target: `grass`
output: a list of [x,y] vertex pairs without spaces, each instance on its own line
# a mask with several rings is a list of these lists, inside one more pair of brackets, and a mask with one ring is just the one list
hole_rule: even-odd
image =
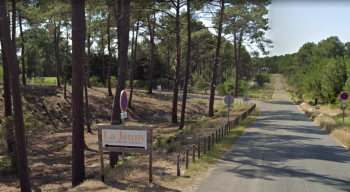
[[211,150],[205,154],[201,155],[201,159],[196,159],[196,163],[191,163],[189,168],[189,172],[190,174],[200,169],[200,168],[208,166],[209,164],[213,164],[217,162],[222,156],[225,152],[227,152],[238,139],[244,132],[248,126],[252,123],[259,114],[261,109],[257,108],[247,117],[247,118],[234,127],[234,129],[221,140],[211,148]]

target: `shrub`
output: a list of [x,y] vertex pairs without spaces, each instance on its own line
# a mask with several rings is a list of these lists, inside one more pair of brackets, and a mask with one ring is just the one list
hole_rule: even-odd
[[235,83],[233,82],[226,81],[224,84],[225,85],[226,93],[231,94],[234,92]]
[[93,77],[90,77],[90,82],[92,86],[101,86],[101,83],[98,81],[100,81],[99,77],[95,76],[91,76]]
[[56,105],[60,106],[60,101],[56,101]]
[[[0,174],[3,175],[10,175],[16,173],[17,173],[18,169],[17,164],[15,162],[17,161],[17,154],[15,153],[11,153],[4,155],[0,160]],[[14,163],[12,163],[13,161]]]
[[[112,76],[110,77],[111,79],[111,86],[114,87],[116,86],[117,82],[117,81],[116,77]],[[108,80],[107,78],[106,85],[108,84]]]
[[224,95],[226,93],[226,89],[224,84],[221,84],[217,85],[216,89],[219,95]]
[[257,82],[260,87],[263,86],[264,83],[269,83],[270,81],[269,75],[265,73],[258,75],[255,76],[256,83]]

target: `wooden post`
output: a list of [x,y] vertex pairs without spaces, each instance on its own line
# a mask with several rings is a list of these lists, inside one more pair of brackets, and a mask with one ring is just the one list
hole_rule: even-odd
[[180,154],[177,154],[177,176],[180,176]]
[[204,154],[206,154],[206,138],[204,138],[204,145],[203,146],[204,150]]
[[212,133],[212,146],[214,146],[214,133]]
[[104,182],[104,162],[103,155],[103,151],[100,150],[100,162],[101,176],[101,181]]
[[192,153],[192,160],[194,164],[195,162],[195,144],[193,144]]
[[217,144],[218,140],[218,131],[216,129],[216,140],[215,140]]
[[186,148],[186,169],[188,169],[188,165],[189,161],[188,158],[189,160],[189,150],[190,149]]
[[223,127],[221,128],[222,136],[221,138],[223,139],[224,134],[223,129]]
[[220,142],[221,134],[221,129],[219,129],[219,140]]
[[153,173],[152,171],[153,165],[152,161],[153,163],[153,130],[150,130],[150,140],[151,148],[149,156],[149,183],[152,183],[153,179]]
[[210,140],[211,140],[209,135],[208,138],[208,151],[210,151]]
[[125,154],[126,153],[122,152],[122,178],[124,181],[125,177]]
[[198,150],[197,148],[198,152],[198,159],[200,159],[200,141],[198,141]]

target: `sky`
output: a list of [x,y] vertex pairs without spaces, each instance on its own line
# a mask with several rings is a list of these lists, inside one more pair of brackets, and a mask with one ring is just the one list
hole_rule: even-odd
[[308,42],[313,42],[317,44],[318,42],[331,36],[337,36],[344,43],[350,41],[350,0],[272,0],[272,4],[268,6],[269,12],[268,16],[270,24],[269,25],[271,29],[266,32],[266,38],[271,39],[274,47],[270,49],[267,48],[270,52],[269,56],[289,54],[297,52],[302,45]]

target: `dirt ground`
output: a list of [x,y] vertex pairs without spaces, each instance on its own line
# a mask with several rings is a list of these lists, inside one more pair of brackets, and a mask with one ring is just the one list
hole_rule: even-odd
[[[154,180],[153,184],[148,184],[147,160],[147,155],[127,154],[126,175],[126,180],[121,180],[120,166],[107,172],[105,184],[99,182],[99,160],[97,130],[97,124],[101,123],[108,124],[110,120],[113,98],[108,96],[106,88],[94,88],[89,90],[89,102],[90,122],[92,126],[92,134],[85,132],[85,160],[87,185],[92,185],[101,191],[135,191],[135,189],[143,191],[190,191],[196,185],[188,182],[199,183],[204,178],[209,167],[200,168],[194,180],[184,177],[178,178],[180,185],[176,182],[172,182],[175,176],[175,157],[177,152],[183,154],[184,147],[189,147],[197,140],[209,132],[213,132],[225,124],[226,117],[217,117],[210,120],[200,129],[192,130],[182,138],[183,142],[175,144],[174,149],[169,152],[164,149],[155,150],[153,154],[154,164],[153,163]],[[33,116],[44,124],[40,128],[29,130],[31,134],[28,138],[27,151],[32,187],[33,191],[66,191],[71,189],[71,152],[72,148],[71,101],[71,87],[68,88],[67,99],[63,99],[63,88],[58,88],[54,86],[34,85],[22,86],[24,115]],[[170,124],[171,117],[172,95],[161,93],[148,94],[141,90],[134,91],[132,108],[128,110],[128,118],[125,125],[152,125],[154,129],[154,139],[160,139],[174,133],[178,130],[178,124]],[[186,108],[186,127],[201,121],[206,121],[204,116],[208,115],[208,100],[197,99],[189,99]],[[16,175],[0,176],[0,191],[19,191],[18,184],[19,182]],[[229,113],[232,118],[242,113],[247,108],[242,105]],[[223,102],[215,102],[214,109],[218,114],[225,110]],[[6,147],[4,141],[0,139],[0,158],[6,153]],[[4,104],[0,101],[0,117],[4,118]],[[84,191],[84,184],[72,190],[77,191]],[[178,103],[178,117],[180,117],[181,105],[181,97]],[[104,158],[107,166],[109,157],[105,153]],[[165,175],[159,173],[166,173]]]

